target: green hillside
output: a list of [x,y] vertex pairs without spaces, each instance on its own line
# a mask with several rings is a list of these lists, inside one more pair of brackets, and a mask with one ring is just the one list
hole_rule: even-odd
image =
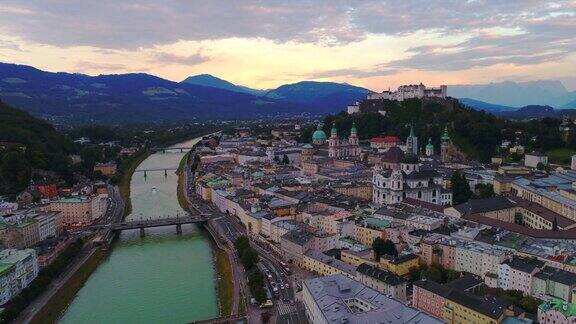
[[[361,114],[348,115],[345,111],[335,115],[327,116],[324,121],[324,130],[329,134],[332,123],[336,122],[340,136],[347,136],[354,120],[358,127],[358,134],[361,140],[384,135],[396,135],[404,140],[410,133],[410,123],[414,125],[415,132],[419,139],[420,148],[422,149],[430,137],[438,153],[440,145],[440,137],[444,128],[447,127],[453,142],[465,153],[468,158],[483,161],[489,161],[490,157],[499,154],[498,147],[504,139],[518,142],[529,149],[534,149],[545,151],[552,148],[571,147],[575,146],[576,141],[573,137],[568,143],[562,142],[558,129],[559,120],[547,118],[525,122],[517,122],[503,119],[482,111],[477,111],[466,107],[455,100],[435,101],[422,101],[418,99],[412,99],[401,102],[391,101],[365,101],[361,103]],[[312,128],[303,134],[303,140],[307,140],[310,136]],[[387,112],[385,116],[378,113],[379,109]]]
[[72,148],[72,143],[63,135],[59,133],[49,124],[33,117],[27,113],[16,109],[0,102],[0,195],[14,195],[26,187],[33,178],[40,180],[47,176],[53,175],[67,180],[71,178],[70,162],[68,155]]

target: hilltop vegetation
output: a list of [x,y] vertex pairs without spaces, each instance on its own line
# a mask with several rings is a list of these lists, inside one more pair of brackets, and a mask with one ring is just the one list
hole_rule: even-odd
[[[417,98],[400,102],[393,101],[365,102],[361,103],[361,111],[369,111],[361,114],[349,115],[345,112],[327,116],[324,121],[324,129],[328,135],[333,122],[335,122],[340,136],[348,136],[352,123],[357,122],[359,139],[364,140],[383,135],[396,135],[403,139],[409,135],[411,123],[419,139],[420,150],[424,147],[430,137],[438,153],[440,145],[440,140],[444,127],[448,128],[452,141],[465,153],[468,158],[487,162],[492,156],[500,154],[499,147],[503,139],[510,140],[531,149],[546,151],[553,148],[576,148],[576,139],[573,135],[566,143],[562,141],[558,127],[561,121],[557,119],[547,118],[525,122],[518,122],[496,117],[491,114],[469,108],[455,101],[440,102],[428,101],[423,102]],[[309,141],[313,127],[304,132],[302,140]],[[379,110],[387,111],[385,116],[377,112]]]
[[39,180],[53,173],[60,175],[64,180],[71,180],[72,175],[70,167],[71,162],[67,155],[72,149],[72,143],[63,135],[59,133],[49,124],[33,117],[27,113],[13,108],[0,101],[0,195],[13,194],[23,189],[29,184],[31,179]]

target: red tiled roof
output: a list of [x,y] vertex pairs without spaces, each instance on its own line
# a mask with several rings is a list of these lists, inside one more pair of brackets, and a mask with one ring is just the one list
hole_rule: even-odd
[[377,137],[370,139],[370,142],[375,143],[397,143],[401,141],[399,137],[395,136],[386,136],[384,137]]

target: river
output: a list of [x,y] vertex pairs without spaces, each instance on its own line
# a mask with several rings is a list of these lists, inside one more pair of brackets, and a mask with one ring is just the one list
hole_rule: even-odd
[[[98,267],[78,293],[60,320],[61,323],[184,323],[196,320],[212,318],[218,315],[214,266],[210,240],[193,225],[183,225],[181,235],[176,235],[176,227],[169,227],[146,229],[146,238],[140,238],[138,230],[123,231],[114,246],[108,259]],[[126,216],[128,220],[143,218],[155,218],[183,213],[177,198],[177,175],[171,170],[166,177],[163,171],[147,172],[147,178],[139,171],[132,176],[131,187],[132,214]],[[178,151],[153,154],[139,165],[137,169],[176,168],[185,154]],[[201,138],[197,138],[177,145],[189,147],[197,143]]]

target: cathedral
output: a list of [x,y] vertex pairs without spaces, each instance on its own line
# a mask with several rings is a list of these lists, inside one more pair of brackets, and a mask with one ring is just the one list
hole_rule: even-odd
[[350,135],[348,139],[342,139],[338,137],[336,125],[333,124],[330,137],[327,137],[325,132],[322,129],[322,125],[318,124],[316,131],[312,134],[312,145],[307,144],[302,147],[302,161],[312,160],[314,155],[320,152],[320,154],[327,151],[328,157],[333,158],[361,157],[362,150],[359,144],[359,140],[355,123],[354,122],[350,131]]
[[407,153],[400,165],[400,170],[384,169],[377,167],[374,169],[373,180],[373,203],[380,206],[382,205],[399,203],[406,198],[411,198],[439,205],[450,205],[452,202],[452,193],[444,189],[442,185],[443,181],[442,175],[436,171],[431,169],[421,170],[419,160],[417,156],[413,154]]
[[350,133],[349,139],[340,139],[337,134],[337,130],[334,122],[331,132],[331,135],[328,139],[328,156],[332,158],[336,158],[359,157],[361,154],[361,148],[359,144],[359,139],[357,135],[357,129],[355,123],[353,123]]

